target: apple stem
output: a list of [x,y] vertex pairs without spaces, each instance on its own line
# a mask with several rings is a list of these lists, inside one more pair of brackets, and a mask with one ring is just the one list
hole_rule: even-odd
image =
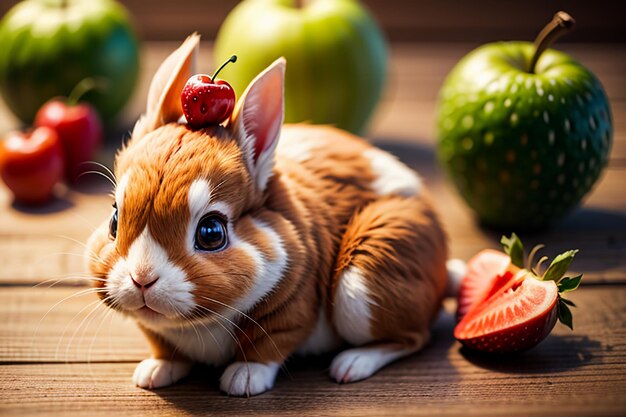
[[234,63],[237,61],[237,57],[236,55],[232,55],[229,59],[220,66],[213,75],[211,79],[214,83],[215,81],[217,76],[222,69],[229,63]]
[[83,96],[88,92],[93,90],[104,89],[106,81],[102,79],[97,80],[91,77],[87,77],[82,80],[73,88],[68,97],[67,102],[68,106],[72,106],[76,105]]
[[554,15],[552,19],[541,31],[535,39],[535,51],[529,66],[529,72],[534,73],[537,62],[544,51],[550,47],[553,42],[563,35],[573,30],[576,21],[567,13],[563,11],[559,11]]

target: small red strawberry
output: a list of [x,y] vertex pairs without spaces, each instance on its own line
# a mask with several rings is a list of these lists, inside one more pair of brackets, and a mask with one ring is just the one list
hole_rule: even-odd
[[194,128],[200,128],[204,126],[215,124],[219,124],[229,118],[233,111],[235,104],[235,93],[230,84],[223,80],[217,80],[216,77],[223,68],[230,62],[236,62],[237,58],[234,54],[230,59],[220,66],[212,77],[205,74],[198,74],[194,75],[188,80],[181,93],[181,102],[184,114],[188,124]]
[[[463,344],[472,349],[489,352],[514,352],[530,349],[540,342],[551,332],[558,318],[562,323],[573,329],[572,316],[568,306],[575,306],[572,302],[562,297],[563,293],[575,290],[581,282],[582,275],[571,278],[563,277],[577,252],[576,250],[568,251],[556,257],[540,278],[536,270],[547,258],[543,257],[535,268],[523,269],[523,245],[514,233],[510,238],[503,237],[502,241],[511,264],[503,269],[503,261],[495,262],[496,258],[491,252],[487,255],[493,257],[490,271],[488,260],[481,263],[474,259],[469,262],[484,267],[484,283],[480,285],[476,284],[479,280],[477,275],[468,274],[470,282],[466,287],[477,289],[472,293],[467,290],[459,306],[464,309],[458,315],[463,317],[454,330],[455,337]],[[529,256],[530,263],[537,248]],[[485,257],[485,251],[476,257]],[[480,272],[479,268],[474,268],[473,272]]]

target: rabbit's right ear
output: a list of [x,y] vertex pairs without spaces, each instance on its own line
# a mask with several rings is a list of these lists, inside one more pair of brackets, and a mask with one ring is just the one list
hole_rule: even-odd
[[196,61],[200,38],[199,34],[193,33],[183,43],[180,47],[168,56],[158,69],[151,82],[148,94],[146,112],[138,121],[133,130],[133,138],[139,138],[165,124],[176,121],[183,115],[180,94],[186,82],[195,72]]

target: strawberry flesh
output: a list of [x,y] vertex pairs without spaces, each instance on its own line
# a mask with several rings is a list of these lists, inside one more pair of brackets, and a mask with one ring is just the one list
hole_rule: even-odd
[[514,352],[526,350],[533,347],[541,341],[550,333],[556,322],[557,312],[558,289],[555,283],[551,281],[541,281],[533,277],[529,271],[521,270],[517,275],[484,302],[468,312],[455,329],[454,335],[463,345],[477,350],[489,352]]
[[501,252],[489,249],[480,252],[470,259],[467,264],[467,272],[463,279],[459,290],[458,301],[457,316],[456,314],[457,324],[472,309],[481,303],[492,295],[511,279],[518,268],[511,265],[509,256]]

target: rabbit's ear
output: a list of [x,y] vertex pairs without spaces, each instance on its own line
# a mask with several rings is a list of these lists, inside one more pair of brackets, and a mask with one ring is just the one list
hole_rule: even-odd
[[253,177],[258,191],[264,191],[274,167],[274,155],[280,134],[284,116],[284,80],[286,64],[286,60],[281,57],[274,62],[251,82],[238,102],[230,122],[243,153],[249,170]]
[[165,124],[176,121],[183,115],[180,94],[186,82],[195,72],[196,61],[200,38],[199,34],[193,33],[183,43],[180,47],[170,54],[160,66],[153,78],[149,88],[146,112],[137,123],[133,131],[133,136],[141,136]]

